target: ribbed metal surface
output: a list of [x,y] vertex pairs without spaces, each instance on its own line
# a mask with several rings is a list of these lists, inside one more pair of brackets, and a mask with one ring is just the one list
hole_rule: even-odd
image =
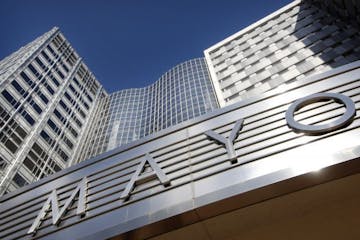
[[218,88],[217,94],[219,99],[223,99],[221,106],[228,105],[247,98],[256,96],[273,89],[283,84],[288,84],[308,76],[334,68],[360,59],[359,47],[360,37],[356,28],[351,25],[341,21],[329,13],[329,8],[319,8],[312,4],[313,1],[295,1],[276,12],[207,49],[205,53],[212,78]]
[[[26,234],[52,190],[57,189],[61,207],[81,180],[86,175],[88,183],[86,216],[82,218],[76,215],[76,201],[61,220],[59,226],[53,226],[50,214],[45,218],[33,238],[46,239],[69,239],[74,237],[88,239],[101,239],[130,231],[152,223],[196,209],[202,206],[270,184],[309,172],[314,166],[325,167],[353,159],[359,155],[359,151],[350,151],[358,148],[356,141],[360,132],[360,115],[359,111],[350,125],[324,135],[310,136],[295,132],[286,125],[285,112],[291,103],[300,98],[313,93],[324,92],[340,93],[350,97],[355,103],[358,112],[360,106],[360,61],[314,77],[290,84],[285,92],[271,92],[261,97],[235,104],[212,113],[183,123],[138,141],[65,170],[3,197],[0,201],[0,239],[31,239],[31,235]],[[122,202],[120,196],[146,153],[151,155],[171,181],[169,188],[162,186],[157,178],[135,186],[128,201]],[[304,108],[296,114],[296,119],[307,124],[322,123],[336,119],[344,113],[343,105],[333,102],[320,102]],[[244,119],[244,125],[234,143],[238,160],[238,164],[231,164],[225,148],[205,135],[205,131],[212,130],[227,138],[238,119]]]

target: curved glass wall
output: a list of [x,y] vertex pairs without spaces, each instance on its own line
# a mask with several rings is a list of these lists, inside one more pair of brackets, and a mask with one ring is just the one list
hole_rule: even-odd
[[102,115],[107,120],[97,125],[101,126],[97,132],[97,140],[92,144],[89,157],[94,156],[122,145],[138,139],[181,122],[188,120],[206,113],[218,107],[217,102],[204,57],[189,60],[178,65],[163,74],[156,82],[149,86],[143,88],[123,90],[110,94]]

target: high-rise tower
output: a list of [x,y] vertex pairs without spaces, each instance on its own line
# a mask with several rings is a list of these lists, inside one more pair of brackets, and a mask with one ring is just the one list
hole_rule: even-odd
[[[1,62],[1,131],[1,166],[5,166],[2,175],[9,191],[24,182],[29,173],[29,160],[34,160],[45,174],[54,167],[54,171],[62,167],[89,157],[94,157],[0,197],[0,238],[5,240],[126,239],[196,239],[289,239],[359,239],[360,233],[358,226],[360,196],[358,189],[360,178],[360,81],[359,1],[306,0],[294,2],[205,51],[206,59],[213,78],[209,80],[204,60],[200,58],[181,63],[168,71],[157,82],[145,88],[123,90],[109,95],[104,91],[72,50],[67,54],[61,46],[67,43],[56,28]],[[216,105],[210,81],[214,83],[217,93],[217,97],[223,107],[194,119],[190,118],[212,110]],[[138,138],[142,138],[99,155],[97,154]],[[61,166],[65,156],[59,149],[70,155]],[[77,136],[71,136],[73,129],[77,131]]]
[[192,59],[176,66],[165,73],[153,84],[144,88],[123,90],[109,94],[103,88],[65,38],[58,28],[54,28],[0,62],[0,158],[0,195],[13,190],[93,156],[97,155],[189,119],[206,113],[218,107],[215,95],[204,58]]
[[218,107],[223,107],[277,88],[281,90],[284,86],[308,76],[334,68],[360,59],[360,35],[358,30],[359,22],[356,17],[357,5],[340,5],[329,0],[325,3],[315,0],[297,0],[209,48],[205,50],[205,58],[192,59],[179,64],[169,70],[151,85],[143,88],[122,90],[109,94],[103,88],[62,34],[56,27],[9,56],[0,62],[0,195],[79,162],[152,134],[182,122],[209,112]]
[[128,143],[182,122],[209,112],[218,107],[216,98],[204,58],[199,58],[186,61],[177,65],[165,73],[154,83],[149,86],[142,88],[122,90],[111,94],[106,98],[106,107],[99,113],[100,117],[95,124],[94,130],[89,138],[90,140],[82,152],[82,159],[86,159],[92,156],[95,156],[105,151],[111,150],[124,144]]
[[0,194],[18,188],[69,166],[76,160],[76,154],[81,147],[85,133],[99,105],[101,97],[106,94],[99,83],[57,28],[53,28],[52,30],[22,48],[1,61],[0,110],[0,182]]

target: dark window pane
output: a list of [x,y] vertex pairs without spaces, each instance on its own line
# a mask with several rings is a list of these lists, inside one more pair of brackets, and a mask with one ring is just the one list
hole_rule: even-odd
[[50,101],[48,99],[43,93],[39,92],[38,94],[44,103],[46,104]]
[[21,72],[20,74],[26,83],[32,88],[36,85],[35,84],[27,75],[27,74],[24,73],[26,72]]
[[21,187],[27,184],[27,182],[22,176],[17,173],[16,173],[13,179],[14,182],[20,187]]
[[15,108],[17,108],[20,104],[20,103],[16,101],[14,97],[6,90],[4,90],[3,89],[2,94],[9,103]]
[[39,78],[40,78],[40,74],[35,68],[32,64],[31,65],[30,63],[28,67],[32,73]]
[[48,85],[46,87],[50,94],[53,95],[55,93],[53,89]]

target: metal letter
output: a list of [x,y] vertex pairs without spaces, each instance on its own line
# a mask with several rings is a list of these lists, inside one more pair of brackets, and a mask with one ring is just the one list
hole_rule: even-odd
[[[152,179],[156,176],[157,176],[161,183],[165,186],[166,186],[170,185],[170,181],[167,176],[166,176],[158,165],[151,156],[147,153],[144,158],[141,162],[136,171],[132,177],[130,181],[126,187],[123,193],[121,194],[120,199],[127,200],[129,197],[131,192],[136,184],[147,181],[147,180]],[[153,170],[154,171],[149,174],[144,175],[146,176],[139,177],[145,166],[146,162],[148,162],[150,166]]]
[[70,206],[74,199],[77,194],[79,195],[76,214],[81,215],[85,214],[86,202],[86,196],[87,184],[86,177],[84,177],[77,186],[65,203],[61,210],[59,212],[58,202],[58,198],[56,190],[57,189],[53,190],[49,197],[43,206],[40,212],[27,233],[34,233],[41,223],[41,222],[45,216],[51,205],[52,217],[53,224],[55,225],[59,223],[60,219],[65,212],[66,209]]
[[227,151],[229,159],[233,164],[236,163],[237,163],[237,158],[233,143],[234,141],[237,137],[239,133],[243,126],[243,119],[240,119],[236,121],[235,125],[230,134],[229,138],[226,138],[215,132],[211,130],[206,131],[205,134],[209,137],[224,145]]
[[[344,95],[336,93],[316,93],[318,94],[313,94],[295,101],[286,111],[286,120],[289,127],[297,131],[306,133],[310,135],[314,135],[327,133],[338,129],[349,124],[352,120],[356,113],[355,103],[348,97]],[[298,122],[294,119],[294,113],[301,108],[309,104],[325,100],[330,100],[332,99],[337,102],[341,103],[345,105],[346,111],[341,117],[332,122],[326,124],[320,125],[308,125],[302,124]]]

